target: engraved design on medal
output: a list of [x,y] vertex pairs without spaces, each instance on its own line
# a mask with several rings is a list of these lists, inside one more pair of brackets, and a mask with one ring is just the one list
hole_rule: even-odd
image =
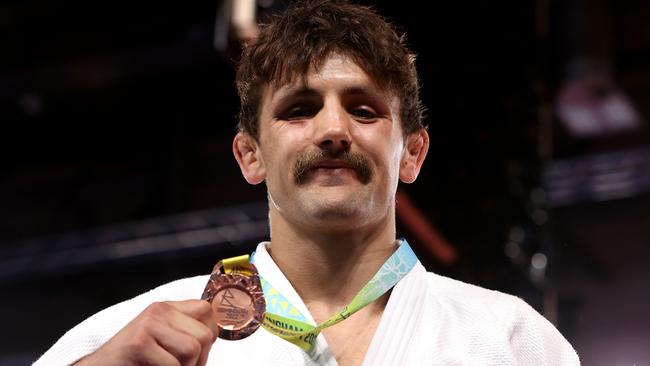
[[219,338],[233,340],[243,339],[257,330],[263,321],[265,312],[265,302],[262,289],[258,275],[254,265],[250,264],[252,270],[248,271],[235,270],[225,274],[221,261],[214,268],[201,298],[211,303],[219,329]]
[[239,330],[248,324],[254,318],[254,311],[252,298],[246,292],[234,287],[226,287],[216,294],[212,304],[218,322],[224,329],[235,330]]

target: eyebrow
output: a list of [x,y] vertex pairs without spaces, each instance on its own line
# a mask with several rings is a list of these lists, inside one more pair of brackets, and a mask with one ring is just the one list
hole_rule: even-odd
[[[276,92],[273,98],[274,103],[290,98],[311,97],[321,95],[318,91],[303,84],[282,88]],[[372,88],[364,86],[350,86],[343,89],[343,96],[367,96],[376,100],[384,100],[386,97]]]
[[295,86],[292,86],[281,89],[275,93],[272,99],[274,103],[290,98],[294,98],[315,96],[319,94],[317,91],[305,85],[299,85]]
[[374,88],[371,88],[363,86],[352,86],[344,89],[344,95],[349,96],[366,96],[376,100],[383,100],[388,97]]

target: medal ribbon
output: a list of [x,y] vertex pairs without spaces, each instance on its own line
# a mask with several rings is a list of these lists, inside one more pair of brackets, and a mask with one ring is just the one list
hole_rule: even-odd
[[253,275],[253,270],[250,264],[249,259],[249,255],[245,254],[247,255],[243,255],[222,260],[223,269],[225,274],[236,274],[238,273],[249,277]]
[[272,286],[260,276],[261,282],[265,296],[267,309],[262,326],[272,333],[298,346],[306,351],[310,351],[315,343],[316,338],[321,330],[337,324],[383,295],[411,271],[418,260],[407,241],[402,239],[398,249],[391,255],[372,278],[355,296],[348,305],[320,324],[314,325],[308,323],[306,317]]

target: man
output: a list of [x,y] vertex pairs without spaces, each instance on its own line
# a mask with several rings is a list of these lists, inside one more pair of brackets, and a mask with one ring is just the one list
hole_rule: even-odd
[[233,141],[233,151],[245,179],[252,184],[267,183],[271,241],[259,245],[253,258],[261,276],[310,324],[321,324],[342,309],[350,310],[367,282],[376,285],[376,273],[400,280],[394,287],[385,286],[374,301],[340,317],[344,321],[322,330],[308,350],[299,347],[261,327],[248,338],[235,341],[217,339],[216,318],[208,302],[199,300],[208,276],[179,280],[102,311],[66,333],[36,364],[121,365],[218,365],[233,364],[296,365],[579,365],[575,351],[553,326],[520,299],[428,273],[415,259],[405,271],[395,254],[409,253],[407,242],[395,240],[395,195],[399,180],[409,184],[416,179],[428,150],[429,139],[423,123],[414,58],[390,25],[373,11],[338,0],[297,2],[261,30],[259,37],[245,49],[236,80],[241,100],[239,131]]

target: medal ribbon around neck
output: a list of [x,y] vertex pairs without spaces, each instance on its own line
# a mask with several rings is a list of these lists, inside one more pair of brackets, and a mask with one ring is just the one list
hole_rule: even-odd
[[[298,346],[308,352],[313,348],[316,338],[321,330],[337,324],[383,295],[408,274],[418,261],[416,256],[406,240],[402,239],[399,247],[384,263],[378,271],[362,289],[355,296],[348,305],[320,324],[316,325],[309,324],[305,316],[265,279],[260,276],[267,308],[262,326],[270,332]],[[241,260],[229,263],[234,267],[244,267]],[[247,260],[249,256],[233,257]]]

